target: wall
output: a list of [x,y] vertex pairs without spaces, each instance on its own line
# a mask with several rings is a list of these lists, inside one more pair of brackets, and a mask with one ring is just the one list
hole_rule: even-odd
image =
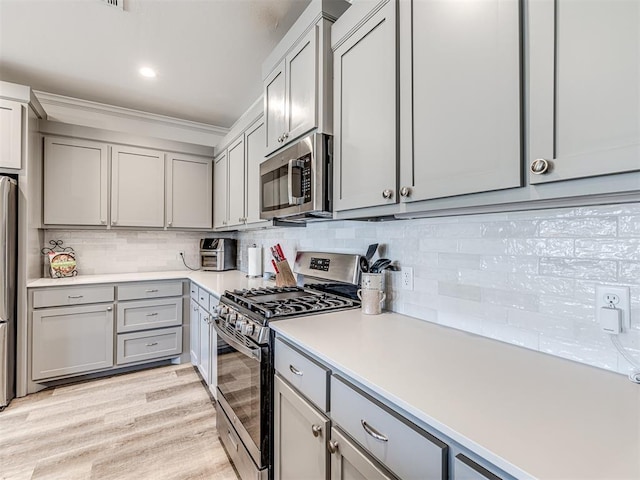
[[199,240],[212,233],[163,231],[131,231],[61,230],[45,230],[45,246],[51,240],[64,240],[64,246],[71,246],[76,253],[79,275],[159,271],[187,270],[177,253],[184,250],[187,264],[192,267],[199,267]]
[[620,205],[399,221],[380,223],[339,221],[310,224],[305,228],[282,228],[240,233],[241,269],[246,270],[246,248],[254,243],[265,246],[281,242],[289,259],[297,249],[364,253],[369,243],[383,244],[382,255],[414,269],[414,291],[400,290],[398,273],[387,275],[388,308],[394,311],[595,366],[623,373],[630,371],[630,366],[614,348],[595,320],[595,284],[630,285],[632,301],[632,332],[620,336],[621,343],[630,348],[640,363],[640,203]]

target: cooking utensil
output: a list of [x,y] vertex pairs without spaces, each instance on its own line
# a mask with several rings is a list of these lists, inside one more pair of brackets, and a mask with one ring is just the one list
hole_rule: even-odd
[[377,251],[379,244],[377,243],[369,245],[369,246],[365,255],[365,257],[369,263]]
[[366,257],[359,257],[359,263],[360,271],[364,273],[368,272],[369,270],[369,262]]
[[382,258],[383,259],[378,259],[372,266],[371,264],[369,271],[372,273],[379,273],[384,269],[391,264],[392,261],[390,259]]

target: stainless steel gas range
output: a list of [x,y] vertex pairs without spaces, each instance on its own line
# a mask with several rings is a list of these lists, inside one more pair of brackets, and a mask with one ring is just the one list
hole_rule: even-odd
[[245,290],[226,291],[222,297],[214,319],[214,327],[218,335],[217,380],[218,407],[217,426],[219,435],[243,480],[266,479],[270,477],[272,455],[270,448],[273,388],[273,354],[272,349],[273,337],[268,324],[276,320],[360,307],[356,294],[360,271],[360,255],[311,252],[298,252],[293,271],[298,274],[298,283],[304,287],[268,287]]

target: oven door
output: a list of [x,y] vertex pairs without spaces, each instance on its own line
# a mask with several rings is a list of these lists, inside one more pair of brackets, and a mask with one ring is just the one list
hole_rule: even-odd
[[217,363],[217,382],[218,400],[258,468],[262,469],[268,465],[268,438],[270,407],[270,374],[268,346],[259,346],[232,330],[220,325],[217,321],[213,324],[218,336]]

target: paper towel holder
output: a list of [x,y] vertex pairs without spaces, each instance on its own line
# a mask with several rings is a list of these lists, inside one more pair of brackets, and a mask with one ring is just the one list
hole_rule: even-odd
[[[255,243],[248,248],[248,259],[247,272],[246,278],[262,278],[262,248],[257,246]],[[252,250],[254,251],[252,254]]]

